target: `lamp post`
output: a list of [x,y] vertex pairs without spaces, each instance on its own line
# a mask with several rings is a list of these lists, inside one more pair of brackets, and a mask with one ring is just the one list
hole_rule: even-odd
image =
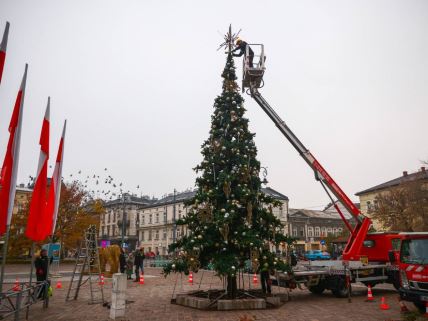
[[176,220],[176,190],[174,187],[173,200],[173,243],[177,242],[176,241],[176,233],[177,229]]
[[259,167],[264,170],[262,172],[263,177],[263,181],[262,179],[261,184],[267,185],[268,183],[267,179],[266,178],[268,173],[267,171],[267,167]]
[[121,246],[123,249],[124,245],[124,242],[126,230],[125,221],[126,223],[126,219],[125,202],[125,194],[122,194],[122,223],[121,240]]

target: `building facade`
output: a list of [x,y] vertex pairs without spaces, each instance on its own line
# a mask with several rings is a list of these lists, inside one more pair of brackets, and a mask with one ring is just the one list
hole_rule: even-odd
[[[99,239],[102,246],[106,246],[112,244],[116,244],[120,245],[122,242],[122,233],[124,236],[124,243],[128,246],[133,249],[138,245],[138,237],[137,228],[139,224],[139,214],[141,209],[154,201],[146,196],[142,197],[138,197],[134,195],[124,194],[121,198],[104,203],[105,210],[105,214],[100,216]],[[121,225],[124,223],[124,227]]]
[[[295,247],[296,251],[300,254],[309,250],[323,250],[327,249],[323,245],[325,238],[328,236],[336,237],[341,235],[346,227],[342,219],[330,203],[324,210],[290,209],[289,214],[289,228],[293,237],[297,239]],[[347,220],[351,220],[351,216],[343,206],[339,206],[339,208]]]
[[[170,194],[142,208],[140,212],[139,223],[139,244],[144,247],[147,252],[153,252],[159,255],[167,255],[169,245],[187,233],[187,226],[175,226],[174,221],[186,216],[188,209],[184,206],[184,202],[190,199],[195,195],[195,191],[187,191],[175,194]],[[271,196],[280,201],[284,205],[273,209],[273,214],[278,218],[286,225],[288,213],[288,197],[276,191],[269,187],[262,188],[263,192]]]
[[[426,181],[426,186],[428,186],[428,171],[425,167],[421,167],[419,171],[410,174],[406,171],[403,172],[402,176],[396,178],[369,188],[354,194],[359,197],[361,208],[361,212],[365,215],[371,218],[374,211],[377,207],[377,196],[386,193],[393,188],[398,187],[400,184],[416,180],[421,180]],[[372,219],[373,224],[374,228],[378,231],[385,230],[379,221]]]

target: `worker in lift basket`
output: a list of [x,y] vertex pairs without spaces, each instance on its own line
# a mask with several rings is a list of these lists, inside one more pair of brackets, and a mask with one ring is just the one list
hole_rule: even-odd
[[[249,57],[249,67],[252,68],[253,68],[253,63],[254,53],[250,46],[249,46],[247,42],[243,41],[243,40],[238,38],[236,41],[235,48],[236,49],[232,50],[232,55],[235,57],[240,57],[245,54],[247,46],[248,46]],[[239,50],[240,50],[240,52],[236,54],[234,53]]]

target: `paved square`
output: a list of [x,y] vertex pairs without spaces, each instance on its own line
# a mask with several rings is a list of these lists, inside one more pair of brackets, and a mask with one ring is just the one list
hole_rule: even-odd
[[[180,281],[180,276],[172,275],[166,278],[160,274],[161,270],[156,268],[146,268],[145,285],[128,281],[127,300],[131,301],[127,306],[126,317],[119,320],[126,321],[134,320],[171,321],[212,321],[216,320],[227,321],[238,321],[240,316],[246,315],[251,316],[256,320],[272,321],[277,320],[318,321],[345,321],[353,320],[357,321],[380,320],[401,320],[396,291],[388,285],[379,285],[373,289],[376,303],[365,303],[367,289],[363,286],[355,285],[353,289],[352,303],[348,303],[346,299],[335,298],[329,291],[320,296],[313,295],[306,290],[292,290],[291,295],[292,300],[286,303],[281,307],[276,309],[245,311],[202,311],[171,304],[170,302],[176,280],[178,280],[176,290],[180,292],[198,288],[202,275],[202,271],[194,275],[194,285],[188,285],[186,275],[182,279],[182,288]],[[82,321],[86,320],[103,321],[109,320],[109,311],[107,307],[88,304],[89,290],[87,286],[82,287],[77,301],[65,302],[65,298],[68,287],[68,282],[63,282],[63,289],[55,289],[55,280],[53,280],[54,293],[48,309],[44,310],[41,304],[32,307],[29,320],[34,321],[44,320],[49,321],[59,320],[72,321]],[[204,272],[201,285],[203,289],[221,287],[221,282],[209,272]],[[384,311],[379,309],[380,299],[383,295],[391,306],[390,310]],[[111,279],[106,279],[105,296],[109,301],[111,289]],[[407,303],[408,308],[414,309],[412,305]],[[274,291],[279,292],[275,286]]]

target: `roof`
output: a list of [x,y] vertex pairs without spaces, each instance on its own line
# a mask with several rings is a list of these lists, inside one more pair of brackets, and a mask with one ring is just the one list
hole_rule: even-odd
[[[175,196],[171,193],[159,199],[151,199],[148,197],[138,197],[134,195],[125,194],[126,198],[125,204],[131,204],[140,205],[144,208],[159,206],[164,206],[170,204],[183,202],[188,200],[192,198],[196,194],[196,190],[185,190],[187,191],[176,193]],[[261,189],[266,194],[278,200],[284,200],[289,201],[288,197],[269,187]],[[118,199],[105,202],[105,206],[111,206],[119,204],[122,204],[122,199],[118,197]]]
[[[188,200],[192,198],[196,194],[196,190],[190,190],[192,191],[186,190],[188,191],[177,193],[175,195],[175,200],[174,198],[174,194],[171,193],[164,197],[148,204],[144,207],[162,206],[179,202],[183,202]],[[287,196],[269,187],[265,188],[262,188],[262,192],[278,200],[284,200],[288,201],[289,200]]]
[[262,191],[266,194],[278,200],[283,200],[288,201],[289,199],[286,195],[282,194],[275,190],[269,187],[265,187],[267,188],[262,188]]
[[406,174],[397,178],[375,186],[359,192],[355,194],[357,196],[389,188],[400,185],[400,184],[417,180],[428,180],[428,170],[425,170],[425,168],[422,168],[421,171],[415,172],[410,174]]
[[[338,206],[339,209],[346,218],[348,219],[352,218],[352,216],[350,212],[344,207],[342,203],[337,200],[335,202]],[[323,210],[323,212],[328,213],[334,214],[338,214],[337,211],[332,202],[330,202]],[[354,204],[359,210],[360,206],[360,203],[354,203]]]
[[[129,194],[124,194],[125,198],[125,204],[143,205],[147,205],[152,203],[157,200],[155,200],[145,196],[141,197]],[[122,198],[119,198],[111,201],[105,202],[105,206],[111,206],[123,203]]]
[[299,209],[289,209],[289,217],[291,218],[296,217],[300,217],[304,216],[309,218],[330,219],[337,219],[341,220],[341,218],[338,213],[321,211],[319,210]]

